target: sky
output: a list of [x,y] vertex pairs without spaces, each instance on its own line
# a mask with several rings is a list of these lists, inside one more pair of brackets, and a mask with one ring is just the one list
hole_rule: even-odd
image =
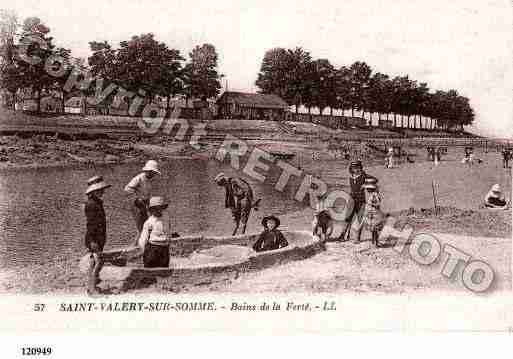
[[17,12],[20,19],[37,15],[49,27],[57,45],[71,48],[74,57],[89,57],[89,42],[106,40],[114,46],[136,34],[153,32],[157,39],[181,51],[185,58],[195,45],[211,42],[218,50],[220,71],[225,75],[229,90],[256,91],[255,82],[265,50],[275,47],[291,48],[300,46],[309,51],[313,58],[327,58],[337,67],[364,60],[376,71],[394,75],[407,75],[420,82],[427,82],[430,88],[443,90],[456,89],[460,94],[468,97],[477,115],[472,131],[485,135],[503,138],[513,138],[513,4],[508,0],[348,0],[341,1],[309,0],[299,2],[288,0],[233,1],[161,0],[146,1],[126,0],[50,1],[12,0],[0,0],[0,8],[12,9]]

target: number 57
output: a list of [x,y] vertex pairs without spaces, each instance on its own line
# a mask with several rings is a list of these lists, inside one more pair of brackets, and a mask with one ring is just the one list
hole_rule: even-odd
[[39,303],[35,304],[34,305],[34,311],[39,312],[45,311],[44,310],[45,308],[45,304]]

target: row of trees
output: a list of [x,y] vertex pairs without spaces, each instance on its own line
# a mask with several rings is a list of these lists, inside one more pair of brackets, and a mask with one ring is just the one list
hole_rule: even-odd
[[[332,116],[334,110],[350,110],[353,117],[355,110],[361,111],[363,118],[365,113],[376,114],[380,120],[384,114],[387,120],[393,115],[393,126],[398,127],[397,115],[400,115],[401,123],[406,116],[406,126],[417,128],[417,122],[432,129],[436,125],[448,129],[470,125],[474,119],[474,113],[467,98],[458,94],[456,90],[443,91],[439,90],[432,92],[426,83],[414,81],[407,76],[397,76],[391,79],[388,75],[379,72],[373,73],[371,67],[364,62],[356,62],[351,65],[337,68],[326,59],[312,59],[310,53],[299,47],[293,49],[275,48],[265,52],[256,84],[262,93],[271,93],[279,95],[291,106],[295,106],[296,112],[302,104],[310,112],[312,108],[318,108],[321,114],[329,107]],[[400,127],[405,127],[402,122]]]
[[[220,80],[222,76],[218,71],[218,57],[215,47],[209,44],[198,45],[190,52],[188,62],[182,57],[179,50],[169,48],[166,44],[155,39],[153,34],[143,34],[121,42],[116,49],[106,41],[100,42],[96,41],[90,42],[91,56],[86,60],[78,61],[72,58],[70,50],[55,46],[48,27],[43,24],[39,18],[34,17],[28,18],[20,25],[15,14],[7,11],[0,11],[0,43],[1,49],[0,86],[14,95],[21,90],[29,90],[37,101],[39,113],[41,96],[58,92],[63,102],[68,98],[75,96],[80,92],[86,95],[94,94],[96,89],[92,87],[86,90],[67,93],[64,86],[74,67],[89,71],[96,79],[103,79],[103,88],[112,83],[143,98],[148,102],[154,101],[157,96],[167,98],[168,108],[170,98],[180,94],[184,95],[186,99],[217,97],[221,88]],[[67,59],[68,67],[65,74],[57,77],[51,75],[45,65],[48,59],[57,55]],[[43,60],[35,64],[26,61],[23,56],[24,51],[28,56],[36,56]],[[113,100],[113,94],[105,99],[102,105],[109,107]],[[38,36],[43,42],[32,41],[27,45],[27,38]]]
[[[103,87],[107,87],[109,82],[144,98],[149,103],[157,96],[167,98],[168,108],[170,98],[180,94],[188,98],[213,98],[219,94],[221,87],[218,69],[218,57],[215,47],[209,44],[197,46],[190,52],[187,62],[178,51],[155,39],[154,34],[143,34],[121,42],[117,48],[106,42],[90,41],[91,56],[86,61],[78,62],[71,57],[71,50],[55,46],[48,27],[35,17],[27,18],[21,25],[14,13],[0,10],[0,87],[14,95],[22,90],[29,91],[37,101],[39,111],[41,97],[46,94],[59,94],[63,103],[67,98],[78,95],[76,90],[70,93],[65,92],[65,85],[73,66],[68,67],[65,74],[57,77],[51,75],[45,65],[48,59],[58,55],[68,60],[70,64],[87,69],[96,77],[104,80]],[[431,91],[426,83],[418,82],[406,76],[398,76],[391,78],[386,74],[374,72],[364,61],[337,68],[326,59],[313,59],[308,52],[299,47],[294,49],[274,48],[265,53],[256,83],[262,93],[275,93],[297,109],[302,105],[310,110],[317,107],[322,114],[328,107],[332,115],[334,110],[350,111],[353,118],[355,110],[377,115],[379,119],[393,117],[394,128],[398,126],[398,114],[402,125],[405,116],[407,127],[417,127],[417,123],[432,121],[427,127],[433,127],[434,119],[439,127],[454,128],[471,124],[474,119],[474,113],[467,98],[458,94],[457,90],[441,91]],[[23,58],[22,53],[41,58],[40,63],[32,63]],[[26,44],[25,39],[36,36],[42,41]],[[114,99],[111,95],[102,103],[108,107]],[[86,95],[92,95],[96,88],[80,91]]]
[[[15,96],[21,91],[29,89],[37,101],[39,111],[40,99],[45,92],[49,94],[59,90],[64,85],[63,78],[56,78],[48,73],[45,69],[45,60],[54,54],[69,58],[71,52],[67,49],[61,48],[56,48],[53,42],[53,38],[47,35],[50,31],[38,18],[28,18],[20,25],[15,14],[7,11],[2,11],[0,14],[1,55],[0,74],[0,87],[12,94],[11,106],[16,102]],[[30,36],[36,36],[45,42],[46,46],[39,46],[40,44],[30,46],[26,45],[26,39]],[[42,60],[37,63],[26,61],[23,56],[23,52],[28,56],[36,56]],[[18,38],[18,43],[14,40]]]

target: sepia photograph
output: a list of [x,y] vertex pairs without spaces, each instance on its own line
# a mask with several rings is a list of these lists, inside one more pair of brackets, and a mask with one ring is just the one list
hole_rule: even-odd
[[[0,5],[0,298],[34,296],[40,299],[31,311],[45,311],[44,298],[81,298],[106,301],[99,311],[126,295],[144,299],[148,296],[233,296],[328,295],[332,298],[352,296],[455,295],[463,299],[506,294],[511,291],[513,124],[512,80],[513,20],[511,1],[288,1],[96,1],[81,2],[24,0]],[[260,308],[249,303],[210,304],[203,300],[160,307],[146,304],[126,306],[131,310],[150,311],[158,309],[252,311]],[[286,303],[273,309],[296,311],[336,311],[336,302],[324,301],[311,304]],[[63,303],[55,311],[76,311],[87,308]]]

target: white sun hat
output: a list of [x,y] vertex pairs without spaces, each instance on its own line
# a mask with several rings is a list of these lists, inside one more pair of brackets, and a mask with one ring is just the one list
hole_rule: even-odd
[[159,207],[163,208],[167,208],[168,206],[168,205],[164,199],[164,198],[159,196],[155,196],[150,198],[148,208]]
[[500,185],[498,184],[494,184],[491,189],[491,191],[496,193],[500,193],[502,192],[501,189]]
[[491,189],[489,193],[489,196],[496,198],[499,198],[501,194],[502,193],[501,188],[499,184],[494,184]]
[[105,189],[110,187],[112,186],[108,184],[104,181],[102,176],[94,176],[87,181],[88,186],[85,193],[88,194],[94,191]]
[[158,165],[157,161],[153,160],[148,160],[142,169],[142,171],[151,171],[156,173],[160,175],[161,173],[159,169],[158,170]]

